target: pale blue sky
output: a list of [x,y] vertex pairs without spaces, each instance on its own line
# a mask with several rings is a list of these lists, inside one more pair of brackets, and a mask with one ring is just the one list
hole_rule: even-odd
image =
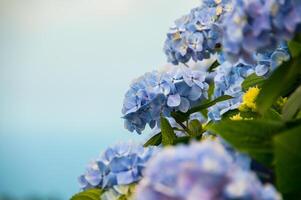
[[123,96],[131,80],[144,73],[158,68],[166,63],[162,48],[166,31],[175,19],[186,13],[193,7],[199,4],[199,0],[41,0],[1,0],[0,5],[0,63],[0,161],[0,193],[12,193],[19,196],[32,193],[47,194],[53,193],[58,194],[65,199],[78,190],[77,177],[84,169],[88,161],[93,158],[108,145],[123,140],[134,139],[139,141],[145,138],[128,132],[124,129],[120,111],[122,106]]

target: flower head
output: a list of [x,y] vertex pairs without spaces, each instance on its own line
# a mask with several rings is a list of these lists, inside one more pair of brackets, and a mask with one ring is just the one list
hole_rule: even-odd
[[206,81],[207,73],[187,68],[182,68],[178,67],[166,72],[157,72],[147,73],[132,84],[128,92],[126,93],[122,112],[125,120],[125,126],[128,130],[140,133],[142,132],[147,124],[152,128],[159,124],[160,116],[162,113],[165,117],[169,117],[172,111],[178,111],[187,112],[192,107],[207,97],[207,93],[209,85]]
[[287,61],[290,57],[286,44],[282,43],[277,49],[256,55],[256,63],[252,64],[232,64],[226,60],[224,54],[219,54],[218,61],[222,64],[215,69],[214,82],[215,86],[214,91],[213,98],[219,97],[223,95],[229,95],[233,97],[232,99],[218,103],[215,105],[209,108],[209,112],[208,115],[210,120],[220,120],[223,114],[230,110],[237,109],[243,100],[242,95],[243,95],[242,86],[243,81],[250,75],[254,73],[258,76],[265,78],[270,76],[270,75],[282,62]]
[[196,8],[192,9],[190,13],[175,21],[175,25],[171,28],[167,34],[167,38],[164,45],[164,51],[167,56],[169,62],[175,64],[188,62],[189,60],[200,61],[209,58],[211,54],[215,53],[219,50],[222,39],[222,30],[220,26],[220,22],[223,15],[231,9],[231,0],[210,0],[208,1],[204,1],[201,6]]
[[227,13],[223,21],[224,32],[222,46],[223,46],[223,50],[226,54],[227,59],[235,63],[239,61],[242,61],[249,64],[256,62],[256,53],[263,53],[272,51],[282,42],[292,38],[300,25],[301,25],[301,2],[297,0],[238,0],[234,3],[232,12]]
[[207,140],[200,143],[194,143],[187,146],[179,146],[165,149],[151,160],[145,171],[145,176],[139,184],[137,190],[137,199],[150,200],[156,199],[159,200],[169,199],[186,200],[209,199],[250,199],[277,200],[281,198],[272,185],[263,185],[258,179],[255,174],[247,170],[243,170],[233,162],[232,158],[220,143]]
[[142,146],[129,143],[122,143],[110,148],[106,149],[101,156],[91,162],[88,166],[85,173],[79,177],[79,181],[81,189],[85,190],[91,188],[97,188],[108,189],[122,185],[129,185],[138,181],[142,178],[142,171],[146,164],[149,159],[156,153],[157,149],[155,148],[143,148]]
[[247,76],[254,73],[254,67],[252,66],[240,64],[238,65],[233,65],[229,62],[225,62],[216,68],[216,74],[214,79],[215,87],[213,97],[216,98],[225,95],[229,95],[233,97],[232,99],[218,103],[208,109],[208,116],[210,120],[220,120],[222,115],[228,111],[238,108],[242,100],[242,95],[243,93],[241,85]]

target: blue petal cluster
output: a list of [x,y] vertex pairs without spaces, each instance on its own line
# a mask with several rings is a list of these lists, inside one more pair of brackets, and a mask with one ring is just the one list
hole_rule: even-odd
[[229,62],[225,62],[217,67],[215,73],[214,81],[215,87],[213,96],[216,98],[225,95],[229,95],[233,97],[232,99],[225,101],[219,103],[213,106],[208,109],[208,118],[211,120],[220,120],[222,115],[228,111],[238,108],[242,101],[242,94],[243,96],[242,86],[241,86],[246,77],[254,72],[254,67],[249,65],[240,64],[234,65]]
[[122,143],[110,148],[106,149],[104,153],[99,157],[91,162],[88,166],[85,173],[79,177],[79,181],[81,189],[85,190],[91,188],[102,188],[109,189],[121,185],[127,185],[139,181],[142,177],[142,171],[146,165],[147,161],[157,152],[157,148],[151,147],[145,148],[141,146],[130,143]]
[[167,38],[164,45],[164,51],[167,56],[168,61],[176,65],[179,63],[185,63],[192,59],[195,61],[206,59],[210,57],[210,55],[215,53],[220,47],[222,40],[222,29],[220,26],[220,20],[225,12],[229,11],[231,7],[231,0],[207,0],[199,7],[192,9],[190,13],[175,21],[174,26],[170,28],[169,32],[167,34]]
[[135,131],[140,134],[145,128],[147,123],[153,129],[157,124],[159,127],[160,117],[161,114],[168,118],[172,111],[178,111],[187,112],[192,107],[199,103],[209,95],[207,93],[209,86],[206,80],[207,74],[203,72],[184,67],[178,67],[166,72],[158,72],[156,71],[146,74],[135,81],[130,87],[125,96],[122,112],[125,120],[125,127],[131,132]]
[[171,148],[165,148],[162,152],[151,159],[145,171],[144,177],[138,186],[136,196],[137,200],[163,200],[170,199],[183,200],[216,199],[230,199],[253,200],[261,199],[262,200],[277,200],[281,198],[275,189],[272,185],[263,185],[258,179],[255,174],[247,170],[243,170],[237,165],[233,161],[231,157],[220,143],[213,141],[207,140],[200,143],[194,143],[187,146],[179,146]]
[[241,85],[247,76],[254,73],[258,76],[267,77],[280,65],[285,61],[286,61],[290,58],[290,54],[288,53],[288,49],[286,44],[282,43],[276,50],[272,51],[267,51],[264,53],[256,54],[256,63],[252,65],[244,64],[241,63],[237,64],[232,64],[224,58],[223,54],[220,54],[219,58],[219,62],[223,64],[217,67],[214,73],[214,83],[215,87],[213,97],[216,98],[225,95],[229,95],[233,97],[232,99],[218,103],[208,109],[208,118],[211,120],[220,120],[222,115],[228,111],[238,108],[242,101],[242,97],[243,93]]
[[232,12],[227,13],[223,21],[224,33],[222,47],[223,45],[223,50],[226,54],[228,60],[234,63],[240,61],[252,64],[256,61],[256,53],[260,53],[273,50],[283,41],[292,38],[299,27],[301,23],[301,1],[297,0],[238,0],[234,3]]

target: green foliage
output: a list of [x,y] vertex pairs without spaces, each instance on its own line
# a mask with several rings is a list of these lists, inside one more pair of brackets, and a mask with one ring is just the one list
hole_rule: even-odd
[[296,90],[289,98],[283,109],[283,114],[282,112],[283,119],[287,121],[287,120],[291,120],[293,117],[297,115],[301,108],[301,86],[299,86]]
[[263,120],[255,119],[257,120],[244,120],[236,121],[224,120],[218,123],[214,123],[208,126],[208,130],[212,131],[213,133],[218,134],[240,151],[250,154],[253,158],[261,162],[266,165],[271,166],[273,157],[273,137],[279,130],[283,130],[285,128],[285,124],[281,122],[277,121],[273,121]]
[[202,126],[202,125],[199,120],[195,119],[196,120],[191,120],[188,125],[188,129],[189,129],[191,134],[193,135],[191,136],[196,136],[202,134],[203,129]]
[[174,145],[181,144],[188,144],[192,138],[193,137],[187,136],[182,136],[184,137],[179,137],[175,139],[174,144]]
[[275,110],[276,109],[271,108],[266,112],[265,112],[263,116],[262,116],[264,119],[271,120],[281,121],[282,119],[281,115]]
[[263,77],[258,76],[254,73],[252,74],[246,78],[242,84],[242,87],[244,91],[246,91],[251,87],[258,86],[260,88],[263,84],[265,80]]
[[150,138],[144,145],[144,147],[153,146],[157,146],[161,144],[162,140],[162,136],[161,132],[159,133],[158,133]]
[[295,58],[299,56],[300,56],[301,52],[301,34],[297,34],[293,40],[289,41],[288,45],[290,50],[290,52],[293,58]]
[[73,196],[70,200],[101,200],[100,197],[102,193],[102,190],[100,189],[91,189],[84,191],[77,194]]
[[256,100],[259,112],[263,114],[264,113],[269,109],[280,96],[285,95],[292,90],[293,86],[297,82],[300,75],[300,70],[301,68],[297,60],[292,60],[288,62],[283,63],[279,68],[278,67],[268,80],[266,80],[262,86],[262,87],[261,91]]
[[219,61],[215,61],[209,68],[208,71],[210,72],[214,71],[214,69],[220,65],[218,62]]
[[162,144],[165,146],[169,145],[173,145],[176,138],[177,138],[172,127],[171,126],[168,120],[165,118],[161,116],[160,123],[161,121],[161,128],[162,140]]
[[[208,108],[216,104],[217,103],[228,100],[233,98],[233,97],[228,95],[224,95],[224,96],[219,97],[213,100],[209,100],[205,101],[201,104],[197,106],[192,108],[188,111],[185,113],[179,111],[171,113],[171,116],[178,122],[183,122],[187,121],[190,115],[197,112],[201,112],[202,114],[206,114],[206,112],[204,113],[202,112]],[[215,86],[210,86],[213,87]]]
[[215,85],[213,81],[209,84],[208,94],[209,100],[212,100],[213,92],[214,94]]
[[285,131],[278,135],[274,138],[276,171],[277,184],[281,192],[290,196],[289,200],[290,199],[299,199],[297,198],[292,198],[297,196],[301,197],[301,180],[299,174],[301,171],[301,125],[296,127]]
[[188,116],[189,115],[193,113],[199,112],[212,106],[216,104],[217,103],[228,100],[233,98],[233,97],[228,95],[224,95],[222,96],[221,96],[211,101],[206,101],[200,105],[195,107],[194,107],[187,112]]

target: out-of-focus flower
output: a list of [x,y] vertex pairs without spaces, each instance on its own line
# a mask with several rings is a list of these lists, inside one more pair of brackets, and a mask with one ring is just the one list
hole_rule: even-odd
[[91,188],[100,188],[108,190],[112,189],[115,191],[121,190],[120,186],[129,185],[138,181],[142,178],[142,171],[146,165],[149,159],[157,152],[157,148],[152,147],[144,148],[142,146],[131,143],[121,143],[113,147],[106,149],[102,155],[96,159],[91,162],[88,166],[85,173],[79,177],[79,181],[81,189],[85,190]]
[[224,31],[222,46],[228,60],[232,61],[234,63],[240,61],[252,64],[256,63],[256,54],[259,53],[271,52],[284,41],[290,39],[294,36],[295,32],[301,23],[301,2],[297,0],[238,0],[233,3],[233,10],[226,15],[223,21]]
[[161,114],[166,117],[169,117],[172,111],[176,111],[187,112],[192,107],[199,103],[208,96],[207,93],[209,86],[206,80],[207,73],[184,67],[174,67],[170,71],[160,72],[162,73],[156,72],[148,73],[141,77],[135,82],[131,86],[130,90],[126,93],[122,112],[125,120],[125,127],[130,131],[142,132],[147,124],[152,128],[159,124]]
[[272,26],[272,30],[278,40],[282,39],[286,40],[290,39],[294,36],[297,31],[300,32],[301,20],[301,2],[298,0],[270,0],[266,2],[268,4],[269,12],[271,16]]
[[243,96],[243,100],[240,106],[239,105],[239,110],[242,111],[248,111],[246,110],[256,111],[256,105],[255,101],[260,91],[260,90],[257,86],[255,87],[250,87],[247,91]]
[[221,199],[247,199],[277,200],[281,198],[272,185],[263,185],[258,179],[255,174],[248,170],[244,170],[234,163],[232,158],[222,145],[218,142],[207,140],[200,143],[194,143],[187,146],[181,146],[166,148],[152,159],[146,169],[144,177],[137,187],[137,192],[136,196],[137,200],[161,200],[174,199],[178,200]]
[[201,61],[204,59],[208,59],[213,54],[217,52],[220,48],[222,40],[222,29],[220,26],[220,22],[223,15],[231,9],[231,1],[227,0],[217,0],[215,1],[204,1],[201,6],[196,8],[192,9],[190,13],[175,21],[174,26],[170,28],[169,32],[167,34],[167,38],[164,45],[164,51],[167,56],[169,62],[177,65],[179,63],[187,63],[191,59],[195,61]]
[[255,58],[257,62],[255,66],[255,72],[257,76],[266,76],[268,75],[284,62],[289,60],[290,59],[290,55],[288,51],[288,47],[287,47],[286,43],[281,43],[277,49],[270,51],[266,51],[262,53],[257,53],[255,57]]

